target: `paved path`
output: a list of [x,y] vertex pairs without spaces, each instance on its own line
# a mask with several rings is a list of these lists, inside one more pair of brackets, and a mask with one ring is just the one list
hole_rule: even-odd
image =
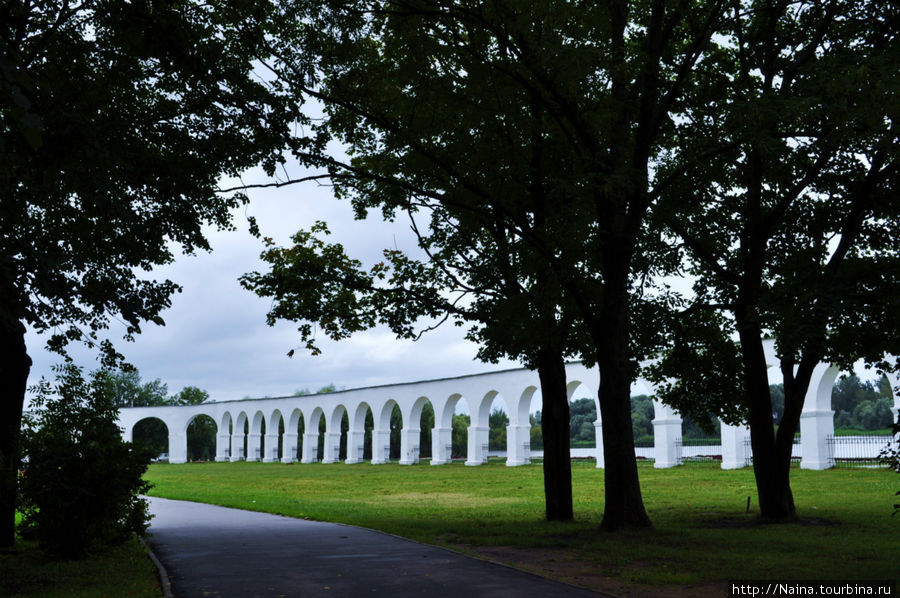
[[236,598],[388,597],[461,598],[520,598],[589,597],[596,598],[600,595],[442,549],[366,529],[330,523],[317,522],[188,502],[151,498],[151,511],[155,516],[151,523],[148,542],[169,573],[175,598],[213,597]]

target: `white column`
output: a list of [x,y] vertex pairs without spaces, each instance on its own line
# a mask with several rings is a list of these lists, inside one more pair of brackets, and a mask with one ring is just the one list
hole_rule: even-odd
[[596,468],[605,468],[605,458],[603,440],[602,422],[599,416],[594,423],[595,432]]
[[401,431],[401,458],[399,463],[402,465],[412,465],[418,463],[419,457],[420,428],[403,428]]
[[475,426],[473,425],[468,427],[467,450],[467,459],[464,465],[471,466],[477,466],[487,463],[489,436],[489,427]]
[[347,457],[344,463],[351,464],[363,462],[364,446],[364,438],[365,434],[364,430],[359,430],[359,431],[351,429],[348,433],[347,438]]
[[187,460],[187,442],[186,435],[182,433],[175,433],[169,432],[169,463],[185,463]]
[[526,465],[530,463],[530,425],[509,425],[507,428],[507,458],[506,465],[511,467],[516,466]]
[[301,463],[316,463],[318,460],[317,448],[318,450],[318,433],[303,433],[303,440]]
[[217,436],[215,461],[219,462],[228,461],[230,460],[231,434],[218,434]]
[[805,411],[801,413],[800,420],[801,442],[801,469],[823,470],[835,466],[827,445],[827,436],[834,436],[834,412],[830,409],[820,411]]
[[278,433],[272,434],[265,434],[264,453],[262,456],[262,461],[268,463],[279,461],[278,452],[278,445],[279,435]]
[[243,460],[245,456],[243,453],[244,451],[244,433],[233,433],[231,436],[231,442],[230,461],[235,462]]
[[383,464],[389,462],[390,438],[390,430],[382,430],[375,428],[372,434],[372,464]]
[[290,433],[286,432],[283,434],[282,447],[282,454],[281,463],[292,463],[297,461],[296,454],[297,456],[298,434],[296,433]]
[[669,414],[662,417],[655,418],[652,422],[654,427],[654,444],[655,468],[668,468],[680,465],[680,462],[676,444],[681,441],[681,431],[682,421],[680,417]]
[[452,447],[452,428],[439,428],[435,427],[432,433],[432,454],[431,465],[440,465],[451,463]]
[[255,462],[260,461],[262,457],[261,452],[261,435],[258,433],[249,433],[247,441],[247,450],[246,461]]
[[326,432],[325,435],[323,463],[336,463],[340,461],[340,457],[339,453],[340,449],[340,432]]
[[749,452],[747,449],[747,441],[750,437],[748,427],[744,425],[733,426],[729,425],[724,422],[720,422],[722,453],[722,461],[721,468],[726,470],[744,468],[748,463]]

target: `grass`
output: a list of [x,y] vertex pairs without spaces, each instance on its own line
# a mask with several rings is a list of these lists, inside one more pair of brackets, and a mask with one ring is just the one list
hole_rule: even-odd
[[[897,579],[896,549],[900,518],[890,517],[893,495],[900,486],[900,477],[887,470],[865,469],[791,472],[800,520],[785,524],[759,524],[755,510],[756,496],[752,470],[722,471],[715,463],[697,463],[663,471],[640,465],[644,501],[656,529],[610,535],[597,531],[603,510],[603,473],[590,462],[573,462],[573,485],[576,519],[570,523],[543,522],[543,485],[540,465],[510,468],[496,462],[478,468],[454,464],[440,467],[387,465],[219,463],[151,466],[145,478],[154,484],[151,495],[363,526],[500,560],[572,583],[625,595],[676,588],[676,595],[704,594],[710,586],[737,579]],[[750,514],[746,513],[748,495],[751,499]]]
[[122,597],[141,598],[158,598],[162,595],[156,570],[140,543],[135,539],[83,560],[67,561],[57,561],[47,558],[38,548],[35,542],[18,542],[13,548],[0,551],[0,596],[11,598],[118,598]]

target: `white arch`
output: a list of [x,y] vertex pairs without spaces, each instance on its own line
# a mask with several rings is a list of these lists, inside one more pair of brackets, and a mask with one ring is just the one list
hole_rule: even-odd
[[[323,408],[315,402],[308,417],[304,417],[304,429],[301,460],[302,463],[314,463],[319,461],[320,455],[318,455],[319,422],[325,417]],[[327,421],[326,423],[326,434],[327,432]]]
[[510,422],[507,428],[507,466],[517,466],[529,464],[531,453],[531,430],[530,415],[531,403],[539,387],[533,384],[529,384],[520,390],[509,414]]
[[[301,416],[305,424],[302,442],[302,460],[307,463],[317,460],[316,450],[319,419],[325,416],[329,434],[340,434],[339,423],[332,421],[340,404],[351,419],[351,434],[348,438],[348,462],[359,460],[359,449],[363,442],[365,409],[371,409],[375,423],[373,435],[373,463],[385,462],[384,449],[390,445],[390,411],[396,404],[403,418],[404,462],[416,462],[409,453],[418,446],[419,409],[427,398],[435,410],[435,427],[432,433],[432,464],[449,463],[453,413],[460,400],[465,400],[472,418],[469,443],[478,443],[478,427],[487,429],[492,399],[499,394],[510,419],[507,435],[507,466],[528,463],[527,442],[530,438],[530,404],[539,388],[539,378],[536,371],[513,369],[491,373],[339,391],[326,394],[204,403],[200,405],[126,408],[119,411],[119,424],[126,439],[133,438],[134,425],[146,417],[155,417],[163,421],[169,432],[170,461],[177,463],[186,459],[186,429],[192,419],[200,414],[209,415],[217,425],[217,460],[239,460],[245,457],[245,426],[250,429],[249,444],[256,433],[256,447],[264,422],[268,433],[264,444],[271,449],[277,446],[278,422],[286,422],[282,443],[282,462],[295,460],[301,439],[296,430]],[[816,368],[803,411],[801,425],[804,441],[821,444],[833,428],[830,400],[831,386],[837,374],[827,363]],[[657,451],[674,449],[674,442],[680,435],[680,419],[676,413],[656,401],[654,422],[657,432]],[[597,404],[599,373],[578,363],[568,363],[566,367],[568,398],[583,384]],[[723,427],[723,455],[730,455],[726,461],[735,465],[744,462],[736,446],[744,446],[738,437],[746,432],[746,427]],[[597,464],[603,466],[603,441],[598,412],[597,430]],[[816,466],[816,448],[804,448],[804,467]],[[897,374],[888,374],[894,393],[894,410],[900,410]],[[775,365],[772,340],[764,343],[768,365]],[[477,450],[468,450],[467,463],[476,464],[481,460]],[[659,431],[661,425],[673,427],[668,440]],[[674,461],[657,455],[657,467]],[[634,389],[649,385],[645,380],[637,380]],[[272,454],[264,454],[262,460],[274,460]]]
[[232,429],[231,449],[231,461],[238,461],[246,459],[245,443],[246,439],[246,429],[248,425],[248,417],[246,411],[241,410],[238,414],[234,421]]
[[340,449],[341,423],[344,415],[347,411],[346,407],[342,404],[336,404],[333,409],[326,423],[326,429],[322,463],[336,463],[340,461]]
[[254,462],[263,460],[263,445],[261,437],[265,423],[265,416],[261,410],[257,410],[254,414],[250,424],[249,432],[247,438],[247,453],[245,457],[247,461]]
[[[372,410],[370,405],[365,401],[360,401],[356,407],[352,415],[348,415],[349,419],[349,428],[347,438],[347,458],[345,463],[349,464],[360,463],[364,461],[365,441],[365,426],[366,414]],[[374,411],[372,411],[373,415],[373,424],[374,422]]]
[[280,431],[280,427],[285,423],[283,415],[279,408],[274,408],[266,419],[264,449],[262,456],[262,461],[268,463],[279,461],[279,441],[282,440]]
[[570,403],[577,389],[583,387],[593,399],[596,411],[596,418],[594,422],[595,438],[595,451],[596,467],[601,468],[605,466],[601,412],[599,402],[599,379],[595,385],[585,380],[588,370],[584,369],[584,371],[576,371],[574,376],[570,375],[567,369],[567,399]]

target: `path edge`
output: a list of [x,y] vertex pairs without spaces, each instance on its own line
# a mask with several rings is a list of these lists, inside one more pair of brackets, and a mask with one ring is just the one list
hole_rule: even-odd
[[174,598],[174,594],[172,593],[171,584],[167,571],[164,566],[154,553],[152,549],[146,541],[144,537],[138,536],[138,539],[146,551],[150,559],[157,568],[160,584],[162,589],[164,598]]

